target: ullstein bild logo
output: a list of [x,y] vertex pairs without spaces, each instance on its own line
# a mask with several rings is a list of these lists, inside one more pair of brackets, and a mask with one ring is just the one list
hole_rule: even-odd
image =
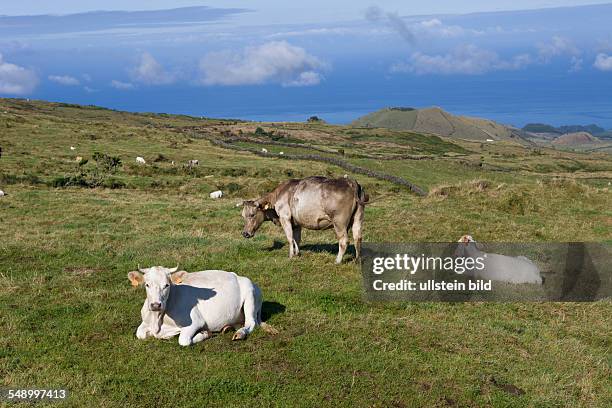
[[609,298],[612,294],[612,245],[603,243],[496,243],[461,242],[457,243],[426,243],[364,244],[363,251],[362,273],[366,299],[374,301],[446,301],[450,302],[471,301],[567,301],[574,302],[593,301]]

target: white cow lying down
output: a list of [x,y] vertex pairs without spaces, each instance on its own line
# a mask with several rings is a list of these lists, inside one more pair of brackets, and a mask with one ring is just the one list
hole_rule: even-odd
[[482,252],[477,246],[477,242],[469,235],[464,235],[459,239],[459,243],[455,255],[460,257],[483,258],[484,269],[480,270],[476,268],[470,270],[466,270],[465,275],[474,277],[478,279],[485,279],[517,284],[525,283],[538,284],[542,284],[543,282],[539,268],[529,259],[523,256],[516,257],[505,255]]
[[145,339],[151,337],[167,339],[179,334],[179,345],[187,346],[204,340],[212,336],[212,332],[224,332],[230,328],[237,329],[232,340],[245,339],[259,324],[266,332],[276,333],[275,329],[261,321],[262,294],[259,288],[248,278],[239,276],[232,272],[212,270],[190,273],[183,271],[176,272],[178,268],[166,268],[161,265],[129,272],[128,278],[134,287],[144,284],[147,297],[141,309],[142,322],[136,332],[137,339]]

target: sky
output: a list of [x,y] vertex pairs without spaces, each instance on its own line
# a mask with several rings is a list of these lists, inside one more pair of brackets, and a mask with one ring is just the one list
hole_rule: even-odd
[[612,102],[608,96],[612,86],[612,4],[590,0],[439,1],[433,2],[352,0],[292,2],[231,0],[215,3],[180,0],[85,1],[59,0],[49,2],[23,0],[0,5],[0,96],[33,98],[98,105],[119,109],[265,120],[301,120],[315,113],[335,123],[347,123],[362,114],[387,106],[440,106],[454,113],[485,117],[518,126],[535,121],[554,124],[595,123],[612,129]]
[[364,10],[373,5],[405,15],[485,12],[490,11],[517,10],[595,4],[603,4],[610,1],[584,0],[476,0],[439,0],[431,2],[398,0],[390,0],[374,3],[370,0],[310,0],[306,2],[298,2],[271,0],[226,0],[219,2],[184,0],[119,0],[55,0],[51,2],[42,2],[38,0],[21,0],[17,2],[4,2],[0,8],[0,15],[70,14],[89,11],[104,10],[153,10],[197,6],[232,8],[245,8],[255,10],[264,23],[315,23],[355,19],[360,17]]

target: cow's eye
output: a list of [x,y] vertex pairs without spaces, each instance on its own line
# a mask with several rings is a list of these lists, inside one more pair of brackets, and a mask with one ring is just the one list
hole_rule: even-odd
[[146,286],[148,289],[149,285],[150,284],[145,284],[145,288]]
[[167,284],[163,287],[166,288],[170,287],[169,286],[169,284]]

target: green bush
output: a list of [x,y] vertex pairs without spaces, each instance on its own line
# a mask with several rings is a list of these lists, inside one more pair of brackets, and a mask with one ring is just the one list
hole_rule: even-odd
[[112,173],[116,171],[121,164],[121,159],[118,157],[105,154],[97,152],[93,153],[93,158],[97,163],[100,166],[106,171]]

